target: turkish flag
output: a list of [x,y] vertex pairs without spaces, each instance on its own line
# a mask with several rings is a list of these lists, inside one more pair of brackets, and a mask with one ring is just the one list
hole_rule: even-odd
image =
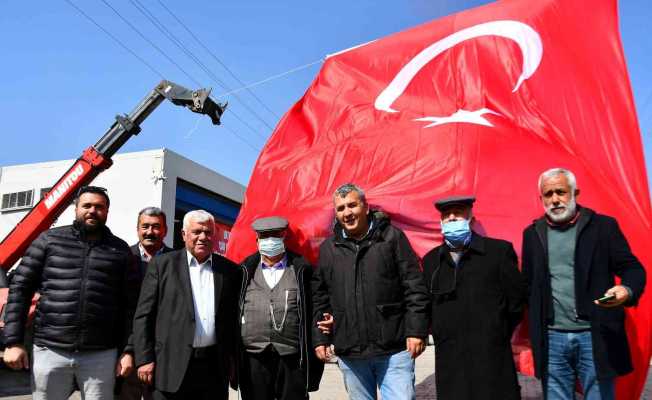
[[[478,198],[474,210],[481,233],[510,241],[520,250],[522,230],[544,212],[538,197],[537,178],[543,170],[562,166],[575,172],[582,193],[577,202],[617,218],[636,256],[649,268],[652,263],[652,248],[649,244],[652,215],[639,128],[618,31],[616,0],[542,0],[538,1],[501,1],[453,15],[329,56],[319,74],[302,99],[283,117],[258,159],[245,196],[245,200],[229,241],[228,256],[237,261],[256,250],[255,236],[249,224],[260,216],[282,215],[290,221],[289,247],[315,261],[321,240],[330,235],[334,217],[332,195],[337,186],[350,181],[365,189],[370,204],[389,213],[394,224],[403,229],[420,256],[441,242],[439,217],[431,201],[449,194],[474,194]],[[618,398],[637,399],[644,383],[651,353],[651,296],[648,290],[637,307],[627,310],[627,326],[636,372],[618,380]],[[529,358],[527,352],[518,357],[524,370]]]

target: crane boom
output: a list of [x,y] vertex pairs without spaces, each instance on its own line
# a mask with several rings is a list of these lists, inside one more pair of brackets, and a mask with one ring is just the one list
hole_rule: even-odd
[[209,115],[213,124],[219,125],[221,116],[227,105],[216,103],[209,96],[211,90],[203,89],[192,91],[167,80],[162,80],[128,115],[116,116],[116,120],[94,146],[88,147],[52,188],[11,231],[0,244],[0,288],[4,282],[4,271],[9,269],[23,254],[32,241],[42,232],[50,227],[53,222],[68,206],[79,188],[89,183],[100,173],[112,165],[111,157],[133,136],[140,132],[140,124],[166,99],[176,105],[183,106],[196,113]]

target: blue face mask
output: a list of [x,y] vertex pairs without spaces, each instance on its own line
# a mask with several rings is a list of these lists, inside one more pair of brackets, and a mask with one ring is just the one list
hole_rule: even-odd
[[461,220],[456,220],[442,223],[442,235],[443,233],[447,245],[452,248],[460,248],[469,244],[471,240],[471,231],[469,221],[465,219]]
[[258,246],[260,254],[269,257],[275,257],[285,252],[284,242],[284,238],[274,237],[266,237],[268,238],[258,239]]

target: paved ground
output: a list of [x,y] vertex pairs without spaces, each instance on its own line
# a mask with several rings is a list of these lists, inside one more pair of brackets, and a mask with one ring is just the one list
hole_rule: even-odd
[[[436,399],[433,367],[434,363],[434,353],[433,346],[429,346],[424,354],[417,359],[416,368],[416,386],[417,400],[432,400]],[[31,399],[29,392],[29,379],[27,374],[12,372],[5,369],[0,369],[0,398],[8,400],[24,400]],[[315,400],[343,400],[347,399],[341,375],[336,364],[327,364],[319,391],[311,394],[310,399]],[[518,376],[522,389],[523,400],[537,400],[542,398],[539,385],[535,379],[523,376]],[[652,370],[649,374],[644,392],[641,398],[652,400]],[[233,390],[230,394],[230,400],[238,400],[238,395]],[[79,400],[80,396],[75,393],[70,399]]]

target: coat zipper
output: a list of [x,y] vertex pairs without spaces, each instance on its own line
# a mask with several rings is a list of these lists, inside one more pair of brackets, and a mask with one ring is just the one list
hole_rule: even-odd
[[80,305],[78,309],[78,319],[79,327],[77,341],[75,348],[75,351],[79,351],[81,346],[82,339],[83,333],[82,328],[84,325],[82,319],[84,315],[85,305],[85,294],[87,282],[88,266],[88,260],[93,247],[86,241],[86,253],[84,259],[81,281],[80,296]]

